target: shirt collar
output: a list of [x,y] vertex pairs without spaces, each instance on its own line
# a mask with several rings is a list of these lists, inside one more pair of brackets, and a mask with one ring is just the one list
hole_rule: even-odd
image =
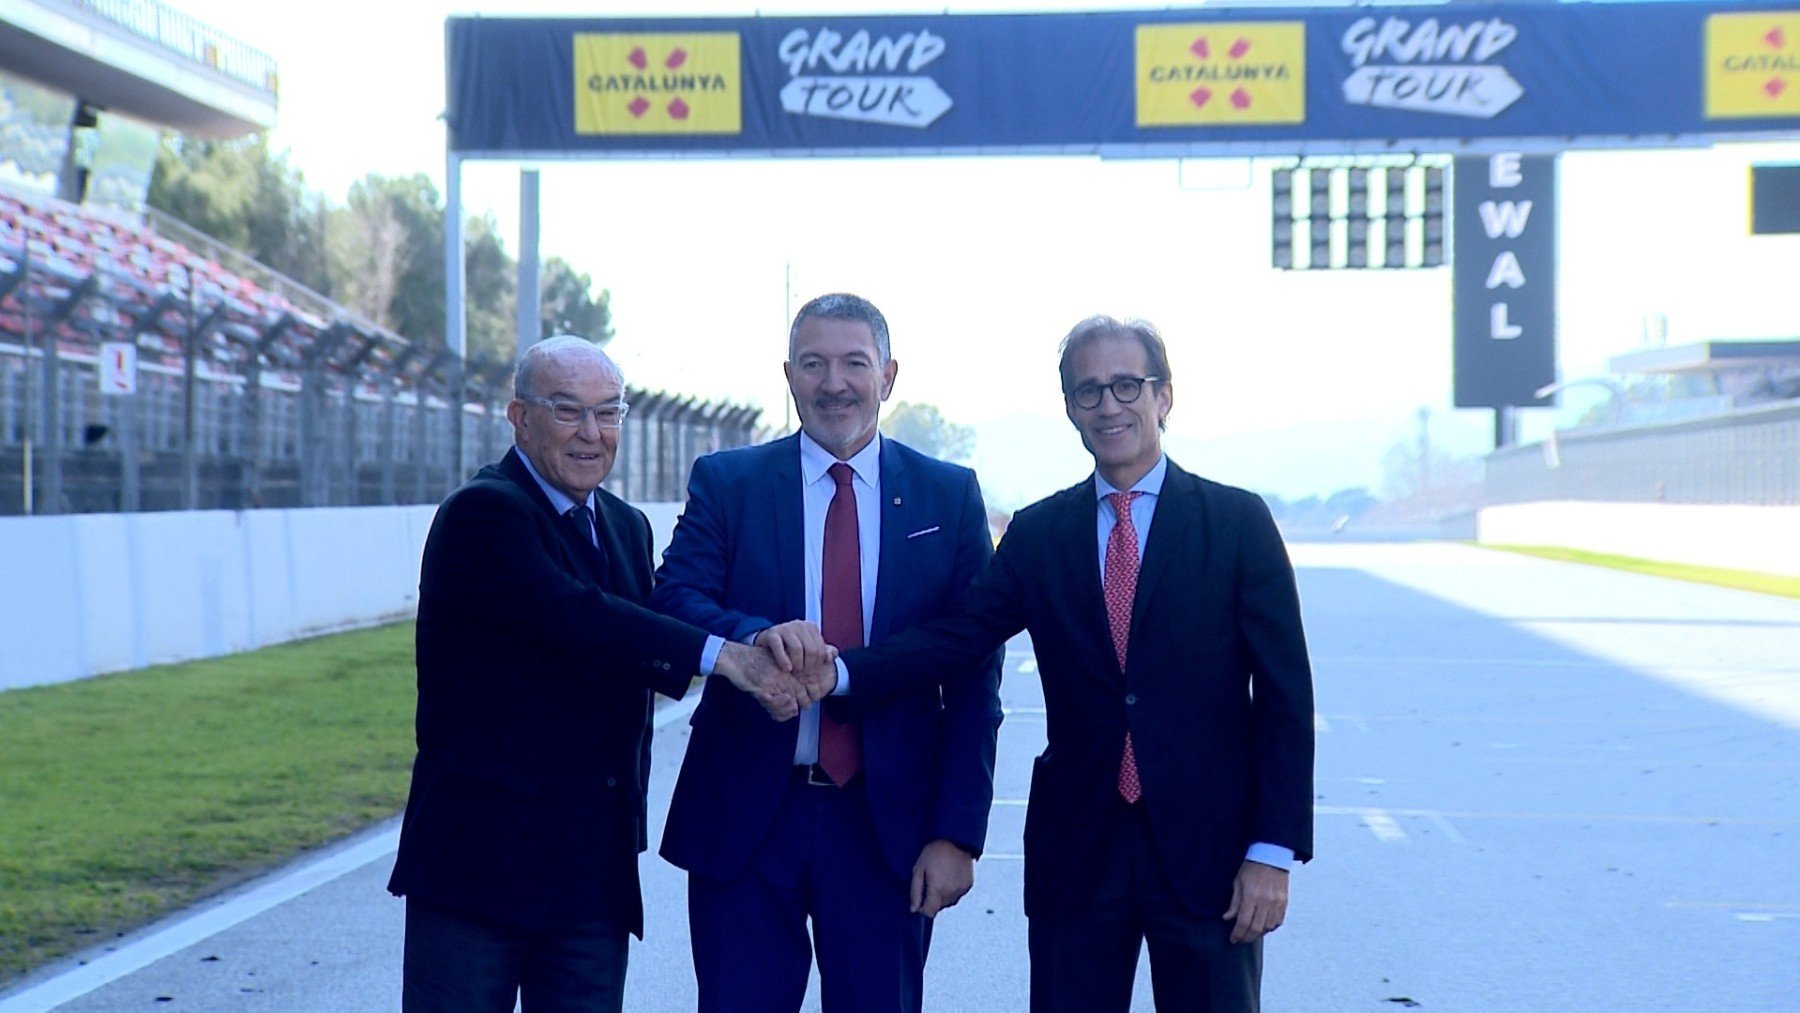
[[[800,434],[800,457],[803,485],[809,486],[825,475],[832,464],[837,463],[837,459],[803,430]],[[874,439],[847,461],[854,473],[867,484],[874,485],[874,479],[879,473],[880,451],[882,438],[878,432]]]
[[1157,463],[1128,490],[1118,490],[1109,483],[1096,471],[1094,478],[1097,500],[1105,500],[1110,494],[1121,491],[1136,491],[1153,497],[1158,496],[1165,479],[1168,464],[1166,455],[1160,455]]
[[[577,504],[572,498],[546,481],[539,473],[528,456],[522,449],[518,449],[518,457],[524,464],[528,472],[548,498],[558,514],[565,514]],[[591,490],[583,503],[592,510],[594,494]]]

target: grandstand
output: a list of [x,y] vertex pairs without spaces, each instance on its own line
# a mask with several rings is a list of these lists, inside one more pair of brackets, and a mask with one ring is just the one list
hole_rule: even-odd
[[[510,363],[460,360],[442,347],[441,335],[397,335],[144,205],[159,130],[229,138],[273,123],[277,74],[270,58],[152,0],[14,3],[0,18],[0,207],[0,514],[434,502],[473,468],[498,456],[511,439],[502,408],[510,391]],[[698,454],[751,439],[760,411],[633,390],[633,432],[607,485],[630,499],[679,499],[688,463]],[[100,392],[101,353],[110,342],[136,349],[136,394],[110,397]]]

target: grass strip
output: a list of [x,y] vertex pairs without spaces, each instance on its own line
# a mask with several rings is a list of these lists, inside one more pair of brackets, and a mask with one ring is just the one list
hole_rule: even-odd
[[1800,577],[1644,559],[1554,546],[1541,546],[1485,544],[1480,546],[1553,560],[1579,563],[1656,576],[1666,577],[1773,595],[1800,599]]
[[411,622],[305,640],[240,654],[0,694],[0,981],[169,913],[303,852],[395,814],[404,803],[413,748],[414,679]]

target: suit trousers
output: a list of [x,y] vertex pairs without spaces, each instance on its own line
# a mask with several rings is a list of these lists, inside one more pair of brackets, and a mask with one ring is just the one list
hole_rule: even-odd
[[860,778],[843,787],[810,783],[798,774],[790,780],[772,828],[743,875],[725,883],[694,874],[689,877],[690,930],[701,1013],[795,1013],[801,1008],[816,950],[823,1013],[917,1013],[922,1007],[923,968],[930,935],[930,920],[910,911],[909,882],[898,878],[883,859]]
[[522,1013],[622,1011],[628,950],[626,931],[611,926],[597,925],[558,931],[530,930],[494,923],[408,897],[406,901],[402,1005],[403,1013],[512,1013],[517,999]]
[[1143,804],[1129,805],[1118,799],[1109,841],[1096,858],[1103,868],[1093,900],[1080,914],[1065,917],[1033,916],[1028,929],[1032,1013],[1129,1013],[1140,948],[1148,942],[1153,995],[1158,1013],[1255,1013],[1259,1008],[1263,943],[1230,943],[1232,924],[1215,914],[1202,916],[1192,912],[1173,891]]

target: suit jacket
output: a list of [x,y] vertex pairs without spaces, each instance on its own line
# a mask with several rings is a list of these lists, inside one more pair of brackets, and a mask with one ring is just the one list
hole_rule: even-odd
[[[733,641],[806,614],[800,450],[797,434],[759,446],[708,454],[693,465],[688,502],[660,568],[653,606]],[[973,654],[940,685],[921,679],[859,715],[866,789],[883,855],[896,874],[908,879],[923,843],[943,837],[979,854],[991,804],[996,732],[999,724],[999,658],[991,648]],[[661,851],[672,864],[710,879],[729,880],[741,874],[766,833],[791,776],[798,724],[772,721],[753,699],[728,684],[710,679],[693,717],[690,741],[672,800]],[[973,471],[926,457],[893,440],[882,440],[880,558],[869,642],[877,642],[908,625],[942,614],[993,554],[985,509]]]
[[607,563],[556,512],[513,448],[499,464],[485,467],[439,506],[423,554],[416,642],[418,682],[417,755],[390,891],[505,924],[542,930],[605,922],[641,935],[642,915],[636,856],[644,850],[652,689],[679,698],[697,669],[706,634],[642,607],[651,587],[651,535],[644,515],[604,490],[597,492],[597,524]]
[[915,682],[1028,628],[1034,645],[1046,702],[1048,748],[1035,760],[1025,834],[1025,902],[1028,915],[1078,914],[1090,901],[1098,871],[1092,861],[1111,822],[1125,734],[1131,732],[1149,822],[1176,891],[1195,912],[1220,915],[1228,906],[1235,875],[1252,841],[1288,846],[1305,862],[1312,849],[1313,712],[1311,678],[1292,568],[1266,505],[1253,494],[1196,477],[1170,463],[1149,530],[1134,601],[1126,671],[1119,671],[1101,590],[1094,486],[1090,479],[1017,512],[991,565],[979,576],[953,616],[867,650],[846,653],[851,697],[868,702],[911,691]]

